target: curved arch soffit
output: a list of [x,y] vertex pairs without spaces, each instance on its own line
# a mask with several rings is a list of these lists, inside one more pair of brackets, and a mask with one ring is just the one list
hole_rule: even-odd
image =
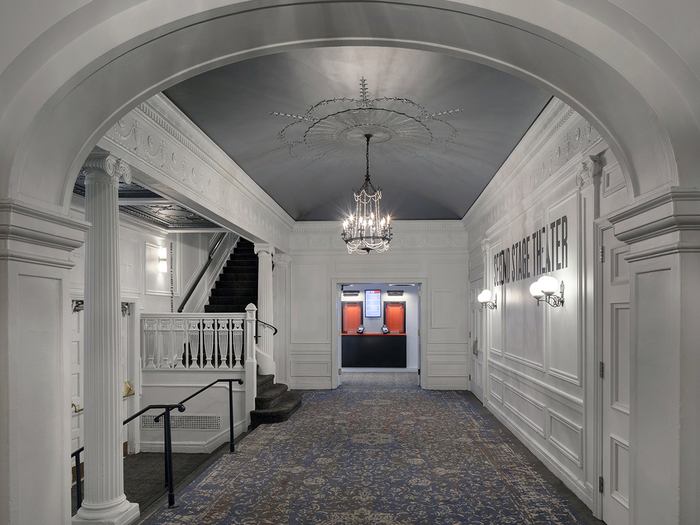
[[[595,20],[567,6],[562,7],[581,17],[574,35],[533,24],[537,9],[515,7],[506,15],[456,2],[428,5],[420,3],[340,2],[292,3],[276,6],[259,0],[201,12],[169,12],[170,20],[163,21],[162,1],[154,1],[120,13],[78,35],[39,69],[13,100],[0,123],[0,143],[9,138],[10,154],[11,176],[3,194],[67,213],[73,185],[83,161],[94,145],[115,121],[142,101],[172,85],[200,73],[236,61],[298,48],[346,45],[396,46],[444,53],[483,63],[520,77],[549,91],[589,119],[610,145],[624,170],[630,196],[636,197],[660,187],[678,184],[675,155],[662,121],[639,89],[615,69],[613,61],[607,61],[570,39],[596,26],[596,41],[615,40],[628,59],[635,56],[648,76],[659,75],[658,68],[638,49]],[[26,123],[25,132],[14,143],[7,133],[8,117]],[[108,35],[83,62],[75,60],[75,49],[90,49],[96,32]],[[676,127],[699,134],[691,117],[690,121]],[[669,80],[670,97],[676,92]],[[108,28],[125,30],[105,33]],[[539,8],[552,4],[543,0]]]

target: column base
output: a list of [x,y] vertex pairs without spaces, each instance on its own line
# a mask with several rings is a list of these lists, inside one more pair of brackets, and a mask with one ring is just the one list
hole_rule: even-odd
[[105,508],[95,508],[91,509],[89,505],[81,507],[72,519],[72,525],[128,525],[135,522],[140,516],[139,504],[135,503],[131,503],[125,500],[115,508],[103,509]]

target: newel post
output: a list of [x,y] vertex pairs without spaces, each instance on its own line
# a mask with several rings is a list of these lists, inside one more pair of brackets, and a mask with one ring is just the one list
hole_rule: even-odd
[[255,409],[255,398],[257,394],[257,368],[255,342],[256,318],[257,307],[251,303],[246,308],[245,335],[245,359],[244,363],[245,369],[245,405],[246,429],[250,424],[250,412]]

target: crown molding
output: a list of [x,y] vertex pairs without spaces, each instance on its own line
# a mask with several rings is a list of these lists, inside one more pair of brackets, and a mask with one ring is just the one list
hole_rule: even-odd
[[230,225],[232,229],[243,230],[247,236],[270,243],[284,250],[288,245],[288,237],[294,225],[293,219],[208,137],[163,95],[159,94],[142,103],[117,122],[98,143],[99,147],[114,153],[144,174],[147,180],[138,179],[140,183],[183,204],[209,219],[216,223]]

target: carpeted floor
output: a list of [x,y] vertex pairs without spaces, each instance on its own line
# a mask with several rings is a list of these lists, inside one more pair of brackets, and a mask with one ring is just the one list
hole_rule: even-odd
[[[166,493],[168,489],[165,484],[164,463],[164,453],[140,453],[124,457],[124,491],[127,498],[130,502],[138,503],[142,512]],[[183,481],[194,471],[214,456],[220,455],[221,448],[210,454],[193,454],[177,453],[173,454],[173,475],[176,485]],[[72,514],[77,513],[77,498],[76,485],[72,486]],[[223,447],[228,450],[228,442]]]
[[259,426],[237,446],[236,454],[224,456],[178,495],[179,508],[163,508],[146,520],[147,524],[355,524],[598,524],[586,507],[467,392],[420,390],[414,374],[397,374],[384,378],[382,374],[343,375],[343,385],[336,390],[305,391],[301,409],[286,423]]

